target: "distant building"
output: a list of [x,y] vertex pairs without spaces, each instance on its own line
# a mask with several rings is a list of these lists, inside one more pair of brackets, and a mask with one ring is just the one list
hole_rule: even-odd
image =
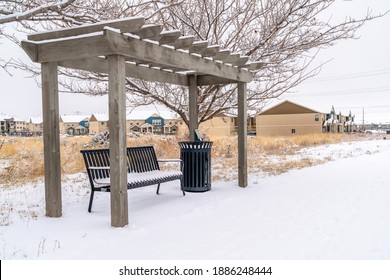
[[217,116],[215,116],[209,120],[203,122],[199,124],[199,130],[207,136],[209,137],[212,136],[227,136],[236,135],[238,130],[237,129],[237,117],[236,117],[232,115],[225,114],[221,114]]
[[[232,136],[238,134],[237,112],[233,111],[229,113],[225,113],[215,116],[209,120],[206,121],[199,124],[199,130],[207,136]],[[247,119],[247,133],[256,133],[256,112],[249,111]]]
[[323,113],[286,100],[258,114],[256,118],[256,131],[258,136],[269,136],[292,135],[297,135],[321,133],[323,132],[323,124],[326,118],[326,114]]
[[335,113],[335,110],[333,106],[332,106],[330,114],[328,114],[326,115],[326,119],[323,125],[323,132],[332,133],[343,133],[344,131],[344,125],[346,121],[346,119],[345,117],[341,115],[341,112],[338,114]]
[[27,122],[25,120],[17,118],[14,118],[14,129],[16,134],[20,135],[24,135],[27,131]]
[[159,112],[151,111],[138,111],[134,110],[134,111],[128,113],[126,117],[127,131],[130,132],[139,132],[145,134],[175,134],[178,129],[178,120],[172,112],[164,111]]
[[7,133],[7,131],[6,116],[1,114],[0,115],[0,133],[3,134]]
[[14,135],[21,135],[27,131],[27,128],[26,121],[21,119],[2,114],[0,114],[0,132],[1,134]]
[[59,123],[60,133],[62,134],[75,135],[84,135],[88,134],[89,130],[89,121],[90,117],[89,116],[81,115],[62,115],[64,116],[60,116]]
[[43,133],[43,121],[42,117],[33,117],[35,118],[30,118],[26,125],[27,129],[28,132],[32,135],[42,135]]
[[351,110],[349,113],[349,116],[346,117],[346,120],[344,124],[344,132],[349,133],[353,132],[357,132],[358,131],[358,127],[356,123],[355,122],[355,116],[352,116]]
[[93,135],[101,133],[106,132],[109,130],[109,118],[108,114],[104,113],[96,113],[92,114],[89,120],[89,134],[91,134]]

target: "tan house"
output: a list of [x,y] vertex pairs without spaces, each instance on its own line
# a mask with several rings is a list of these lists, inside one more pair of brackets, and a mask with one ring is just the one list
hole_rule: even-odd
[[[238,131],[237,118],[237,114],[234,112],[230,113],[225,113],[215,116],[211,119],[206,121],[199,124],[199,128],[200,132],[204,133],[207,137],[211,136],[232,136],[237,135]],[[256,112],[252,111],[248,112],[247,125],[247,133],[256,133],[256,117],[255,119]]]
[[268,109],[257,115],[256,120],[256,129],[257,135],[262,136],[299,135],[321,133],[323,132],[323,124],[326,118],[326,114],[320,112],[297,104],[290,101],[284,101]]
[[84,135],[88,134],[89,126],[89,116],[79,115],[62,115],[64,116],[60,116],[59,123],[60,134],[77,135]]
[[42,135],[43,133],[43,121],[42,117],[36,117],[34,118],[30,118],[30,119],[27,124],[27,129],[31,134],[36,135]]
[[18,133],[23,133],[27,131],[27,122],[24,120],[18,118],[14,118],[15,132]]
[[104,113],[95,113],[93,114],[92,114],[89,120],[89,134],[93,135],[101,133],[108,132],[109,128],[109,118],[108,114]]
[[135,110],[128,113],[126,118],[127,132],[138,132],[146,134],[175,134],[178,129],[178,122],[179,122],[172,112],[166,111],[161,111],[156,113],[156,111],[144,110]]
[[147,118],[154,114],[149,111],[132,111],[127,114],[126,119],[126,123],[127,131],[130,132],[149,133],[153,133],[153,129],[152,125],[145,124]]
[[236,135],[237,133],[237,118],[234,116],[233,116],[225,114],[222,115],[213,117],[212,119],[206,121],[199,124],[199,130],[207,136],[209,137],[216,136],[227,136]]

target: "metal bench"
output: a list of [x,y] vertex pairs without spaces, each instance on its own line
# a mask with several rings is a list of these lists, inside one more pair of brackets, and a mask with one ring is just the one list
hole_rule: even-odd
[[[182,185],[183,171],[160,171],[159,162],[181,162],[181,159],[168,159],[158,160],[153,146],[144,146],[142,147],[127,147],[127,169],[128,173],[127,184],[127,188],[130,189],[153,185],[157,185],[157,189],[156,193],[159,194],[160,184],[170,181],[176,180],[180,180],[181,188],[184,197],[185,193]],[[91,187],[91,194],[88,208],[88,212],[91,212],[94,194],[95,191],[110,192],[110,164],[109,149],[93,149],[91,150],[81,150],[85,164]]]

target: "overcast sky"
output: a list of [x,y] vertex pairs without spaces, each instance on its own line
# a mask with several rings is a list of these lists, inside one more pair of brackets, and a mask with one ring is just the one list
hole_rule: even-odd
[[[324,50],[317,57],[317,64],[331,60],[322,69],[319,75],[307,81],[289,93],[283,95],[281,100],[287,99],[327,114],[333,105],[337,113],[341,111],[343,115],[348,115],[350,109],[356,116],[356,122],[362,122],[364,109],[365,122],[390,122],[390,13],[384,17],[368,23],[358,32],[360,39],[340,42],[334,47]],[[27,119],[31,117],[41,116],[41,91],[33,79],[27,77],[26,73],[19,71],[13,71],[13,77],[8,76],[4,71],[0,70],[0,112],[20,118]],[[80,94],[60,94],[60,114],[89,114],[97,112],[108,112],[107,96],[99,97],[91,97]],[[372,9],[373,14],[390,10],[390,0],[360,0],[344,1],[340,0],[333,9],[334,18],[343,18],[347,15],[356,16],[363,16],[367,13],[368,9]],[[29,61],[24,52],[3,39],[0,43],[0,53],[3,58],[11,57]]]

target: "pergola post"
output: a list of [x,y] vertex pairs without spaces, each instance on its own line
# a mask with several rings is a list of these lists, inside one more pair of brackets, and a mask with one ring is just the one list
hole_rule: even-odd
[[51,217],[62,217],[61,176],[60,149],[59,124],[59,108],[58,85],[58,81],[57,62],[41,63],[42,97],[43,123],[44,157],[45,196],[46,216]]
[[197,76],[195,75],[191,75],[188,77],[189,97],[189,140],[194,142],[195,138],[195,131],[198,127],[198,104],[197,100],[198,94]]
[[248,185],[247,170],[247,83],[243,82],[239,82],[238,85],[238,179],[240,187],[245,187]]
[[109,55],[108,59],[109,85],[109,128],[110,142],[109,146],[110,154],[110,165],[111,207],[111,225],[115,227],[122,227],[128,224],[128,208],[127,185],[127,172],[126,149],[126,108],[125,85],[125,57],[118,55]]

